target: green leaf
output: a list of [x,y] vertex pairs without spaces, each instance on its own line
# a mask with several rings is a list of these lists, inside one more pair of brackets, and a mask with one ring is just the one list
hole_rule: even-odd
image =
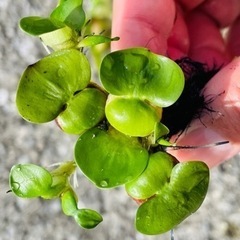
[[76,33],[70,28],[66,26],[66,27],[61,28],[54,31],[43,34],[39,36],[45,45],[52,48],[55,51],[65,49],[76,48],[78,41],[78,37]]
[[59,0],[57,6],[61,5],[62,4],[67,1],[69,0]]
[[18,87],[16,98],[16,102],[18,110],[21,116],[28,121],[36,123],[42,123],[50,121],[56,118],[65,108],[67,103],[74,95],[74,93],[84,89],[88,84],[90,80],[90,66],[86,57],[77,50],[72,49],[70,50],[63,50],[55,52],[37,62],[26,69],[21,78]]
[[80,226],[84,228],[89,229],[96,227],[99,223],[103,221],[103,219],[101,215],[97,212],[91,209],[79,209],[74,216],[75,220]]
[[39,197],[45,194],[50,190],[52,183],[52,177],[50,173],[45,169],[39,166],[32,164],[20,164],[13,166],[10,172],[9,178],[10,186],[12,190],[16,195],[20,197],[27,198]]
[[81,30],[85,22],[85,13],[82,7],[82,0],[66,0],[64,1],[60,1],[60,3],[57,8],[54,9],[50,16],[51,19],[57,26],[62,27],[66,25],[73,29],[77,30]]
[[118,37],[112,38],[100,35],[91,35],[86,37],[82,40],[80,42],[78,45],[78,47],[86,47],[93,46],[104,43],[108,43],[112,41],[116,41],[120,39]]
[[73,190],[72,189],[68,189],[68,190],[61,194],[61,203],[62,209],[65,215],[74,217],[75,220],[81,227],[89,229],[95,227],[103,220],[101,215],[97,212],[93,210],[89,209],[78,209],[77,204],[77,197]]
[[145,200],[155,195],[158,191],[162,189],[165,184],[169,182],[170,177],[172,169],[177,161],[174,157],[169,154],[165,152],[156,152],[158,153],[151,154],[149,160],[147,168],[144,171],[139,177],[128,183],[125,186],[127,193],[133,198],[139,200]]
[[209,170],[206,164],[202,162],[193,161],[195,162],[178,163],[173,169],[170,182],[170,183],[164,186],[160,192],[154,197],[143,203],[138,209],[136,217],[136,228],[142,233],[151,235],[160,234],[168,231],[180,223],[199,208],[205,197],[207,192],[209,180]]
[[132,180],[141,174],[147,165],[148,159],[148,151],[142,147],[137,138],[129,137],[111,128],[107,131],[98,128],[94,128],[84,133],[78,140],[75,146],[75,159],[78,166],[86,176],[100,188],[109,188],[124,184]]
[[54,25],[54,23],[48,18],[44,18],[36,16],[29,16],[31,17],[26,17],[21,19],[20,22],[20,26],[22,30],[32,35],[37,36],[46,33],[51,32],[58,29],[58,27]]
[[161,146],[166,146],[164,147],[174,146],[174,144],[163,138],[161,138],[156,142]]
[[80,134],[86,130],[91,128],[97,125],[105,116],[105,112],[106,94],[99,90],[94,88],[86,88],[80,92],[75,95],[68,103],[67,108],[62,112],[60,114],[57,119],[57,122],[61,129],[67,133],[74,134]]
[[160,121],[161,117],[162,109],[158,108],[159,109],[155,108],[146,102],[139,99],[134,98],[114,97],[110,95],[107,102],[105,112],[106,112],[106,116],[110,124],[119,131],[127,135],[132,136],[140,136],[142,137],[147,136],[153,132],[155,127],[156,123]]
[[163,56],[157,55],[144,48],[134,48],[132,49],[126,49],[110,53],[103,59],[100,70],[100,76],[102,84],[107,91],[113,95],[133,97],[148,101],[153,105],[161,107],[168,107],[176,101],[182,92],[184,85],[184,76],[180,67],[172,60]]
[[[194,162],[189,161],[191,162],[184,162],[180,164],[177,164],[173,169],[171,176],[170,182],[170,186],[171,188],[180,192],[191,192],[194,187],[203,181],[207,183],[208,183],[209,177],[209,170],[207,166],[204,162]],[[204,192],[205,190],[203,189],[199,192]],[[192,179],[189,182],[188,179]]]
[[68,189],[68,190],[61,194],[60,199],[61,197],[61,206],[63,211],[65,215],[70,216],[74,216],[78,210],[77,203],[77,197],[73,190],[72,189]]
[[158,140],[160,138],[168,134],[169,133],[169,129],[166,127],[168,126],[166,126],[160,122],[158,122],[155,126],[153,140],[154,145]]

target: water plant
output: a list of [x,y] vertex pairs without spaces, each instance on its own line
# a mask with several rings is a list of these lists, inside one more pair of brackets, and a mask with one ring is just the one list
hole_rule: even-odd
[[12,167],[9,178],[11,191],[19,197],[26,198],[41,197],[45,199],[60,198],[63,213],[68,216],[72,216],[79,225],[85,228],[93,228],[103,220],[100,214],[90,209],[78,209],[77,204],[78,199],[71,182],[71,176],[79,169],[96,186],[103,189],[124,186],[131,199],[135,200],[139,205],[136,215],[135,223],[137,230],[145,234],[160,234],[172,229],[199,208],[206,195],[209,182],[209,170],[206,164],[199,160],[189,159],[189,162],[181,163],[166,151],[164,145],[171,146],[168,136],[169,131],[167,126],[161,122],[163,111],[175,103],[183,91],[185,81],[183,72],[179,65],[167,57],[158,55],[145,48],[137,48],[125,49],[109,53],[104,56],[99,67],[99,83],[91,81],[91,63],[85,54],[86,50],[100,44],[105,44],[119,39],[103,35],[92,34],[89,29],[89,22],[83,9],[82,0],[59,0],[58,5],[52,11],[48,17],[40,17],[32,16],[21,19],[20,24],[21,29],[31,35],[39,37],[49,51],[48,55],[26,68],[19,82],[16,97],[16,103],[19,113],[27,122],[40,124],[53,121],[67,134],[75,134],[79,136],[74,148],[74,160],[61,162],[57,168],[51,169],[41,167],[34,164],[17,164]]

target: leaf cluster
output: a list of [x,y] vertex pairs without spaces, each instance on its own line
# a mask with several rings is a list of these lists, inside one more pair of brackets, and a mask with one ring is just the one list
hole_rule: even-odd
[[64,214],[73,217],[79,225],[88,228],[94,227],[102,221],[102,217],[95,211],[88,209],[77,209],[77,197],[69,181],[70,177],[77,166],[91,182],[100,188],[108,188],[124,186],[128,194],[140,204],[136,216],[136,228],[141,232],[147,234],[159,234],[170,230],[199,208],[206,194],[209,180],[209,170],[205,164],[197,160],[184,163],[180,163],[172,156],[163,150],[162,145],[171,145],[166,137],[169,132],[168,128],[161,122],[163,110],[175,103],[183,91],[184,85],[184,76],[180,67],[172,60],[154,53],[144,48],[134,48],[121,50],[107,54],[102,60],[99,71],[100,85],[91,81],[91,65],[83,50],[102,43],[106,43],[118,39],[97,35],[84,35],[87,23],[81,0],[60,0],[57,7],[53,10],[48,18],[34,17],[23,18],[20,22],[21,28],[29,34],[40,37],[46,46],[52,49],[51,53],[37,62],[27,67],[23,73],[19,82],[16,97],[16,102],[19,113],[26,120],[32,123],[45,123],[54,120],[65,133],[80,135],[74,147],[74,162],[65,162],[53,171],[31,164],[14,165],[10,173],[10,185],[12,190],[17,196],[26,198],[39,197],[47,199],[60,198]]
[[10,183],[11,191],[18,196],[24,198],[32,198],[41,197],[45,199],[61,198],[61,203],[62,209],[65,215],[73,217],[77,223],[81,226],[85,228],[92,228],[99,224],[102,220],[101,215],[95,211],[90,209],[78,209],[77,204],[77,197],[70,183],[70,177],[75,170],[76,166],[75,162],[64,162],[55,169],[50,171],[42,167],[32,164],[18,164],[12,167],[9,179]]

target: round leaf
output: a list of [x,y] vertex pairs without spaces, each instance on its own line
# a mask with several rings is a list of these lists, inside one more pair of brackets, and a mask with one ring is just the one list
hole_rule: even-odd
[[151,197],[161,190],[164,185],[169,182],[170,177],[172,169],[175,164],[177,160],[172,156],[169,154],[165,152],[156,152],[158,153],[151,154],[149,160],[147,168],[144,171],[139,177],[128,183],[125,186],[128,193],[132,198],[140,200],[145,200]]
[[19,164],[14,166],[13,166],[10,172],[9,180],[11,189],[16,195],[20,197],[27,198],[39,197],[46,194],[50,189],[52,184],[52,177],[50,173],[45,169],[39,166],[32,164]]
[[89,209],[79,209],[74,216],[75,220],[81,227],[89,229],[96,227],[99,223],[103,221],[103,219],[101,215],[97,212],[93,210]]
[[19,112],[22,117],[31,122],[38,123],[48,122],[56,118],[59,114],[64,109],[66,104],[73,95],[76,92],[81,90],[87,86],[90,80],[90,68],[89,63],[85,56],[77,50],[72,49],[70,50],[64,50],[55,52],[46,57],[34,64],[29,66],[25,71],[22,76],[19,83],[17,92],[16,101],[17,107]]
[[74,134],[79,134],[86,130],[91,128],[98,124],[105,116],[105,111],[106,95],[98,89],[92,88],[87,88],[77,94],[69,101],[65,110],[58,116],[57,120],[58,124],[61,128],[61,129],[67,133]]
[[36,16],[29,16],[31,17],[26,17],[21,19],[19,24],[20,24],[21,29],[30,34],[36,36],[46,33],[51,32],[58,29],[49,18],[44,18]]
[[158,108],[158,109],[153,107],[144,101],[137,99],[133,98],[113,97],[109,96],[111,97],[108,99],[105,111],[106,112],[106,116],[111,125],[119,131],[127,135],[132,136],[138,136],[142,137],[147,136],[153,132],[156,124],[160,121],[161,117],[162,109]]
[[66,1],[61,1],[57,8],[54,9],[50,16],[52,21],[57,25],[62,27],[64,23],[65,24],[71,28],[77,30],[81,30],[81,29],[85,22],[85,12],[83,11],[82,4],[82,0],[64,0]]
[[172,60],[163,56],[157,55],[144,48],[134,48],[130,49],[122,50],[110,53],[103,59],[100,70],[101,81],[105,89],[111,94],[121,96],[128,96],[147,100],[152,104],[161,107],[168,107],[176,101],[182,92],[184,85],[184,76],[180,67]]
[[131,181],[142,173],[146,166],[148,161],[148,151],[142,147],[137,138],[129,137],[119,132],[112,128],[107,131],[98,128],[94,128],[84,133],[78,140],[75,147],[75,159],[77,164],[84,174],[99,187],[106,188],[114,187],[125,183]]

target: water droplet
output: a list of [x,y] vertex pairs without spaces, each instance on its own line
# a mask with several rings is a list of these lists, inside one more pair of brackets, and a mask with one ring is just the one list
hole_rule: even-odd
[[123,63],[124,65],[124,67],[127,71],[129,68],[129,66],[128,65]]
[[108,187],[108,181],[104,180],[103,179],[100,183],[100,186],[104,188],[107,187]]
[[140,83],[144,85],[148,83],[148,79],[146,78],[141,78],[141,82]]
[[92,139],[93,139],[97,136],[95,134],[92,134]]
[[161,65],[158,63],[156,63],[153,68],[153,70],[160,70],[161,69]]
[[12,189],[14,193],[15,192],[19,190],[20,188],[20,184],[18,182],[14,182],[10,185],[12,185]]
[[58,77],[62,78],[65,77],[66,73],[66,71],[61,67],[60,67],[57,72]]

